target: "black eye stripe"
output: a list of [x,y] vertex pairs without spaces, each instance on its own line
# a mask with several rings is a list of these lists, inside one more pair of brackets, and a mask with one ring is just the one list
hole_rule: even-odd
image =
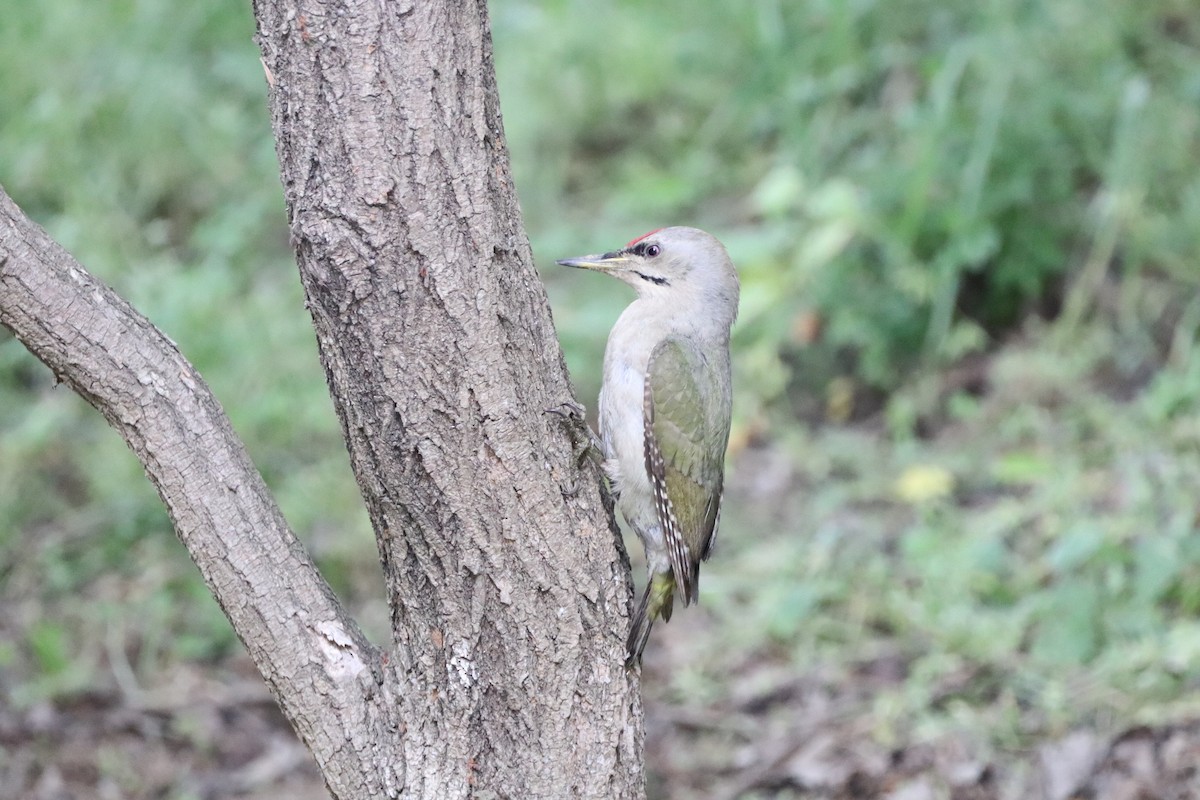
[[669,285],[668,279],[663,277],[648,275],[644,273],[639,272],[635,273],[642,279],[660,286]]

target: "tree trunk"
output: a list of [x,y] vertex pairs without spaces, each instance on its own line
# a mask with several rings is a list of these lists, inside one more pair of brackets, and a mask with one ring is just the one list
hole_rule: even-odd
[[642,793],[640,708],[636,675],[622,666],[630,596],[627,564],[593,472],[582,476],[574,463],[570,431],[546,410],[571,399],[570,386],[520,220],[503,139],[484,2],[256,2],[255,7],[292,235],[329,385],[377,538],[392,612],[393,645],[380,653],[364,641],[296,542],[207,388],[167,338],[88,274],[0,194],[0,321],[103,413],[131,444],[166,502],[177,530],[286,713],[314,754],[335,797],[638,798]]
[[324,366],[358,480],[376,530],[393,617],[409,789],[418,797],[463,797],[474,784],[506,797],[636,795],[640,769],[635,680],[622,668],[621,641],[627,626],[628,574],[602,514],[595,480],[574,495],[575,473],[561,420],[542,412],[571,397],[569,383],[519,216],[500,119],[485,2],[256,1],[260,45],[272,86],[271,108],[291,228]]

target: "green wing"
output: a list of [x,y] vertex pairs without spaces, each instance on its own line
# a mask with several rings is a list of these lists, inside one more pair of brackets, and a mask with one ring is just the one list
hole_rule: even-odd
[[716,535],[723,484],[723,463],[729,434],[730,396],[727,358],[715,364],[707,355],[680,338],[669,338],[657,346],[650,357],[645,386],[644,411],[646,465],[654,491],[657,514],[663,531],[672,568],[686,606],[698,598],[699,562],[709,555]]

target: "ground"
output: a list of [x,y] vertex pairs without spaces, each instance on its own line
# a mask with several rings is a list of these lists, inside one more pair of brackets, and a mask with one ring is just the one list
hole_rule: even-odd
[[[1098,334],[1057,346],[1040,338],[1013,343],[985,361],[960,367],[894,398],[889,407],[839,424],[813,424],[789,440],[750,433],[735,443],[720,547],[702,574],[702,602],[654,629],[643,669],[649,797],[653,800],[787,798],[1132,800],[1200,798],[1200,689],[1195,678],[1194,542],[1197,429],[1185,373],[1115,370],[1112,343]],[[140,586],[163,553],[131,549],[128,578],[99,577],[44,609],[34,602],[42,560],[16,552],[0,599],[11,611],[0,624],[4,640],[27,643],[1,649],[0,689],[9,700],[0,710],[0,797],[28,800],[83,798],[319,798],[327,796],[314,767],[235,641],[217,647],[191,629],[191,644],[172,634],[173,614],[195,615],[194,605],[133,615],[160,592]],[[84,624],[49,637],[46,620],[56,614],[88,619],[89,592],[114,599],[106,633]],[[387,613],[372,596],[378,576],[348,582],[362,587],[355,602],[377,632]],[[70,676],[70,662],[91,660],[86,679],[46,684],[30,664]],[[357,569],[378,573],[368,541]]]
[[907,667],[902,660],[884,657],[843,676],[797,673],[760,660],[746,663],[735,679],[747,689],[735,691],[715,705],[678,704],[646,692],[650,797],[731,800],[738,798],[891,798],[895,800],[969,800],[1093,798],[1097,800],[1136,800],[1200,798],[1200,721],[1160,727],[1139,726],[1121,730],[1080,729],[1018,750],[996,750],[971,733],[948,734],[924,741],[884,746],[874,734],[873,698],[900,686]]
[[[663,671],[696,631],[679,624],[659,633],[644,675],[649,797],[709,800],[744,798],[890,798],[894,800],[1022,798],[1120,800],[1182,800],[1200,797],[1200,721],[1159,727],[1139,726],[1118,731],[1080,730],[1020,751],[996,752],[962,735],[890,747],[872,737],[872,696],[900,685],[907,667],[902,660],[883,657],[847,675],[803,674],[761,658],[747,658],[731,678],[736,687],[714,703],[661,696]],[[220,665],[176,665],[154,697],[133,705],[116,692],[95,692],[19,710],[0,709],[0,796],[22,800],[70,800],[88,798],[221,798],[317,800],[328,796],[309,756],[277,710],[244,654],[233,655]]]

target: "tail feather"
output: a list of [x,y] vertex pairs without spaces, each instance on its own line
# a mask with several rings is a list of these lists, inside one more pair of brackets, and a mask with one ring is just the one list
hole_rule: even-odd
[[670,620],[673,610],[675,583],[672,573],[653,574],[634,614],[627,643],[627,652],[626,667],[631,668],[640,662],[654,622],[659,617],[665,622]]

